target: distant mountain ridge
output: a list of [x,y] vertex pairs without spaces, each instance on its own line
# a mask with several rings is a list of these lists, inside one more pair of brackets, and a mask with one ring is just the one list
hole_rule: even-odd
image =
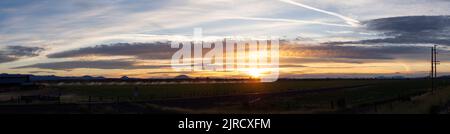
[[[84,76],[65,76],[47,75],[41,75],[23,74],[12,74],[2,73],[1,75],[0,73],[0,77],[30,77],[30,80],[33,81],[49,81],[68,80],[102,80],[111,79],[130,80],[138,80],[151,79],[149,78],[131,78],[127,76],[123,76],[119,78],[106,78],[102,76],[96,76],[98,77],[86,75]],[[192,78],[186,75],[178,75],[171,79],[180,80],[187,80],[192,79]]]
[[105,77],[99,76],[100,77],[88,76],[89,75],[77,77],[75,76],[67,77],[51,75],[43,76],[27,74],[10,74],[2,73],[1,75],[0,73],[0,77],[20,77],[29,76],[31,81],[45,81],[62,80],[99,80],[106,79]]

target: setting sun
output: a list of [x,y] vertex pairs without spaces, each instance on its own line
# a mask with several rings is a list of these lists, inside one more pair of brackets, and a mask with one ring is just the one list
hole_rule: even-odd
[[253,68],[248,70],[248,74],[253,77],[260,77],[262,73],[262,70],[257,68]]

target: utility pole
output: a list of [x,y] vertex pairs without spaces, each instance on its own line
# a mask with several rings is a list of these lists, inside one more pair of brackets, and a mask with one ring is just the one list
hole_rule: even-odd
[[430,55],[431,53],[431,58],[430,60],[431,62],[430,61],[431,65],[430,77],[431,83],[431,91],[434,91],[434,47],[431,47],[431,51]]
[[433,45],[435,46],[431,47],[431,70],[430,74],[431,84],[431,90],[434,92],[436,88],[436,83],[435,79],[437,78],[437,66],[439,63],[439,61],[437,59],[437,48],[436,50],[437,45]]
[[437,60],[437,53],[438,55],[437,50],[437,45],[434,45],[434,78],[437,78],[437,65],[441,64],[439,63],[441,62]]

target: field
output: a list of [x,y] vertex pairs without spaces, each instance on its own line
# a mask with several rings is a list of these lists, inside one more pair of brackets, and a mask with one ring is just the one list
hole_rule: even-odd
[[[45,88],[37,90],[21,91],[0,93],[1,107],[0,112],[6,113],[11,112],[62,113],[435,113],[442,112],[450,98],[449,80],[438,80],[439,88],[434,92],[430,92],[430,80],[423,79],[380,80],[372,79],[320,79],[316,80],[282,80],[272,83],[244,82],[222,83],[183,83],[161,84],[129,83],[118,83],[114,84],[100,83],[76,83],[45,83]],[[57,101],[45,100],[40,99],[29,101],[23,97],[36,96],[58,96]],[[22,108],[22,112],[16,110]]]

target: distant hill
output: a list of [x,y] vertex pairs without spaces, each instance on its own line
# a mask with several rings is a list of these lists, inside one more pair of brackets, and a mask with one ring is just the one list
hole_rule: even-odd
[[377,79],[405,79],[406,77],[398,75],[394,76],[382,76],[374,77]]
[[189,76],[185,75],[179,75],[173,78],[176,79],[180,79],[178,80],[182,79],[180,80],[187,79],[191,79]]
[[450,79],[450,75],[446,75],[444,76],[439,76],[438,78]]

